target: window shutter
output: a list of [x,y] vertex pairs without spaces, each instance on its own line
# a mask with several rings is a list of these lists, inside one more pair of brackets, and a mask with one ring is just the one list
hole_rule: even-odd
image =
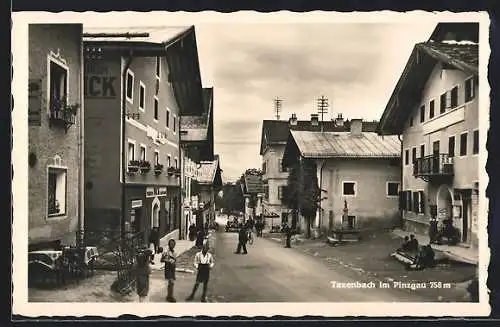
[[407,211],[413,211],[412,200],[412,192],[410,191],[406,191],[407,195],[407,207],[408,205]]
[[406,193],[404,191],[400,191],[399,194],[399,210],[406,210],[406,198],[405,200]]
[[417,192],[413,192],[413,212],[418,213],[419,211],[419,193]]
[[425,208],[424,193],[423,191],[419,191],[420,208],[419,212],[423,214],[425,214]]
[[449,90],[446,94],[446,104],[445,108],[448,109],[452,108],[451,107],[451,96],[452,92],[450,91]]

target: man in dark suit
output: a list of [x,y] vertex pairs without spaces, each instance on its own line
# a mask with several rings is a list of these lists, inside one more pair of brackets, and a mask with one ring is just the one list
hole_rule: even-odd
[[235,253],[236,254],[240,254],[242,249],[243,249],[243,254],[247,254],[246,244],[248,240],[248,234],[247,230],[244,225],[239,231],[239,240],[237,249]]

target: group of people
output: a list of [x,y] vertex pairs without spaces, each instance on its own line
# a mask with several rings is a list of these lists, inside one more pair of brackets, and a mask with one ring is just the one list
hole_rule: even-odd
[[195,246],[198,248],[202,248],[204,242],[208,234],[209,226],[208,221],[203,227],[201,226],[197,227],[195,224],[191,224],[189,228],[188,235],[190,241],[195,241]]
[[[207,289],[210,276],[210,270],[214,267],[215,263],[213,255],[209,251],[209,246],[208,241],[203,243],[202,248],[194,257],[194,265],[197,270],[196,280],[191,293],[185,300],[189,301],[193,300],[199,285],[203,283],[203,290],[201,298],[201,302],[206,302]],[[149,292],[149,278],[151,273],[150,260],[152,253],[152,249],[146,248],[138,252],[137,256],[135,274],[136,272],[136,289],[140,302],[145,302]],[[176,269],[177,253],[175,249],[176,244],[175,240],[171,239],[168,242],[168,249],[164,253],[162,247],[158,247],[158,253],[162,253],[160,262],[164,263],[164,277],[167,283],[167,294],[166,298],[167,302],[176,302],[174,295],[174,286],[176,278]]]
[[453,222],[451,218],[443,220],[441,229],[438,229],[438,223],[437,219],[432,219],[430,223],[429,232],[429,236],[432,244],[442,244],[455,245],[460,242],[460,233],[458,229],[453,226]]
[[414,270],[420,270],[426,268],[435,267],[435,254],[432,248],[430,242],[428,245],[420,246],[419,243],[414,234],[411,234],[409,237],[405,235],[402,246],[397,251],[414,254],[414,259],[412,263],[408,265],[408,268]]

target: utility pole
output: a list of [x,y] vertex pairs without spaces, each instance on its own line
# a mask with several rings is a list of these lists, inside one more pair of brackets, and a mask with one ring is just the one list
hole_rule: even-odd
[[321,132],[323,132],[323,122],[324,114],[327,114],[329,105],[328,100],[329,99],[324,96],[320,96],[322,97],[317,99],[318,110],[318,114],[322,115],[321,116]]
[[282,106],[282,99],[281,99],[278,97],[277,96],[274,100],[275,108],[276,119],[279,120],[280,118],[280,114]]

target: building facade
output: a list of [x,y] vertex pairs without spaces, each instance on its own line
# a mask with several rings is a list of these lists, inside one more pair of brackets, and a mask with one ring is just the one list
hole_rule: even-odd
[[90,110],[85,115],[86,140],[85,151],[87,156],[85,180],[86,184],[86,231],[109,229],[113,230],[130,229],[147,239],[152,227],[158,227],[161,237],[167,235],[173,238],[180,237],[182,201],[181,182],[180,116],[183,110],[189,111],[197,97],[201,100],[201,86],[195,72],[198,66],[194,28],[184,29],[173,28],[160,35],[149,34],[145,39],[104,38],[98,33],[87,33],[85,75],[87,84],[85,96]]
[[315,236],[325,235],[336,229],[364,229],[377,230],[394,227],[397,223],[399,217],[398,204],[398,193],[400,181],[400,142],[396,136],[382,137],[373,132],[362,132],[362,120],[352,119],[350,126],[351,130],[347,132],[325,132],[291,131],[283,159],[288,168],[295,164],[302,165],[307,163],[313,166],[312,170],[316,175],[320,196],[319,207],[311,224],[310,228],[304,218],[300,219],[301,230],[306,231],[310,229]]
[[[479,184],[479,149],[478,66],[478,24],[439,24],[428,42],[417,44],[414,48],[403,75],[400,79],[383,114],[379,128],[381,134],[398,134],[402,136],[402,182],[400,206],[406,230],[421,234],[427,234],[431,218],[437,218],[439,222],[451,218],[454,226],[459,230],[463,245],[477,247],[477,231]],[[408,92],[415,92],[419,90],[414,98],[407,97]]]
[[29,167],[28,190],[29,222],[28,239],[30,250],[56,247],[59,242],[63,245],[76,245],[76,232],[82,227],[83,215],[80,209],[83,204],[82,193],[82,166],[83,158],[82,143],[83,87],[82,62],[82,24],[29,24],[29,107],[28,111]]
[[[295,114],[292,114],[288,121],[282,120],[264,120],[262,130],[261,139],[260,154],[262,157],[262,167],[264,187],[265,191],[262,200],[262,206],[263,216],[266,220],[266,226],[280,225],[287,221],[290,225],[291,215],[291,211],[283,202],[288,182],[289,171],[283,167],[282,162],[285,148],[290,130],[309,131],[349,131],[350,125],[350,121],[344,119],[340,112],[336,117],[326,121],[320,121],[317,114],[311,114],[311,120],[298,120]],[[364,132],[372,132],[376,130],[377,122],[372,122],[364,121],[362,127]]]

